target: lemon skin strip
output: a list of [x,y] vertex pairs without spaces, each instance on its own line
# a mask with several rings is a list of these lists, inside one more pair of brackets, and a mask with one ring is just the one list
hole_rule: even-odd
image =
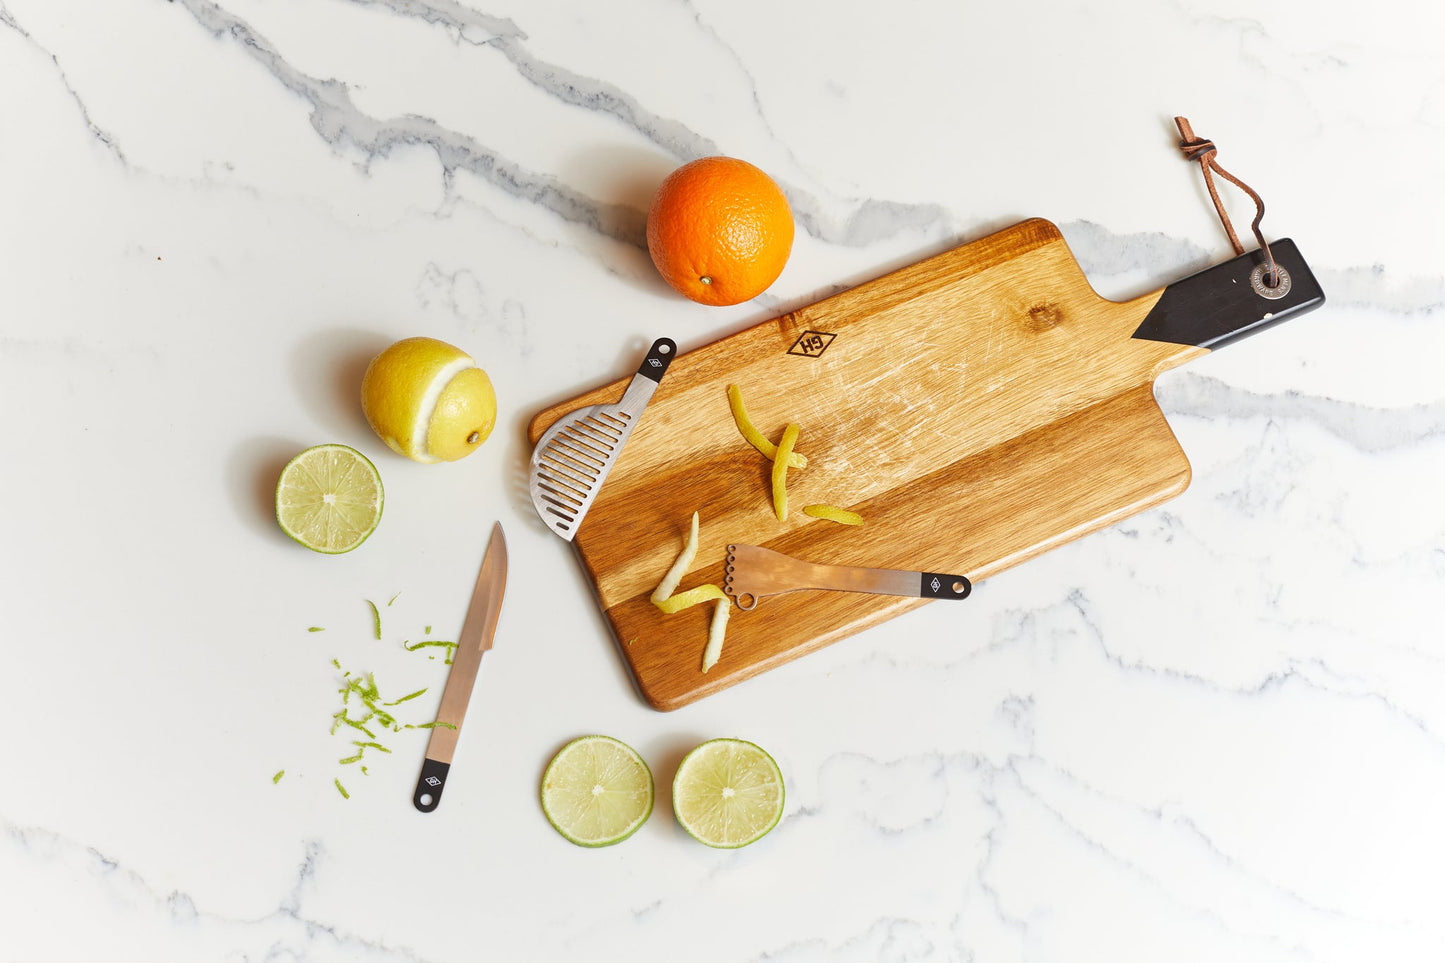
[[720,658],[731,608],[730,601],[726,599],[717,600],[716,607],[709,631],[708,641],[702,658],[702,672],[707,673],[717,662]]
[[690,590],[676,594],[663,601],[654,603],[664,614],[673,614],[684,609],[713,600],[726,600],[727,596],[718,586],[711,584],[706,584]]
[[[738,430],[747,441],[770,461],[776,458],[776,446],[765,438],[752,422],[745,408],[738,385],[730,384],[727,389],[730,408]],[[788,458],[789,466],[800,469],[806,467],[807,457],[794,451]]]
[[669,599],[695,559],[698,543],[699,519],[698,512],[694,512],[691,519],[690,531],[683,549],[650,598],[655,605]]
[[786,473],[788,466],[788,457],[791,453],[799,433],[799,426],[791,423],[786,427],[774,457],[771,475],[773,500],[775,512],[779,521],[785,520],[787,512]]
[[861,515],[850,511],[823,504],[804,506],[803,511],[807,516],[852,526],[861,526],[865,523]]

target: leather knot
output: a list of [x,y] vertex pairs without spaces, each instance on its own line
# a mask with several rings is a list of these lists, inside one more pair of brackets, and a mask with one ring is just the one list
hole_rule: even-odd
[[1203,161],[1216,152],[1217,148],[1212,140],[1201,138],[1195,138],[1188,140],[1179,140],[1179,146],[1187,161]]
[[1273,287],[1278,283],[1278,269],[1260,227],[1265,210],[1263,201],[1253,189],[1221,166],[1216,157],[1217,149],[1212,140],[1196,136],[1188,120],[1180,115],[1174,118],[1180,137],[1179,145],[1187,161],[1199,161],[1207,189],[1236,255],[1242,255],[1244,251],[1215,185],[1212,174],[1217,173],[1248,195],[1255,202],[1256,212],[1251,228],[1268,265],[1266,286]]

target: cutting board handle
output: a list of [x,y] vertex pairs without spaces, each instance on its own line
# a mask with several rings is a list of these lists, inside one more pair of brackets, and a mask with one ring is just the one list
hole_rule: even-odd
[[1255,333],[1322,305],[1326,297],[1292,239],[1282,239],[1271,244],[1271,249],[1282,272],[1281,283],[1271,289],[1265,281],[1265,255],[1257,249],[1168,285],[1132,336],[1137,339],[1197,346],[1212,350]]

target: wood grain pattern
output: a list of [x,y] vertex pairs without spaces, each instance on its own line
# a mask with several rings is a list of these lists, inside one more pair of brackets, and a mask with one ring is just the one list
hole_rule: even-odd
[[[1161,291],[1122,303],[1095,294],[1054,224],[1036,218],[677,357],[576,536],[575,546],[642,696],[657,709],[673,709],[923,604],[918,600],[808,591],[766,599],[752,612],[733,611],[722,659],[707,675],[699,667],[712,605],[664,616],[647,599],[679,551],[693,510],[701,514],[699,553],[681,588],[721,581],[726,544],[753,543],[817,562],[964,573],[975,581],[1174,496],[1188,484],[1189,466],[1152,394],[1156,374],[1205,352],[1203,348],[1131,338]],[[808,468],[789,472],[790,516],[779,523],[769,497],[770,463],[740,438],[725,393],[736,382],[759,429],[776,442],[789,420],[802,426],[797,449],[809,458]],[[558,417],[583,405],[617,400],[625,378],[538,413],[529,427],[532,444]],[[820,502],[858,511],[868,523],[855,529],[804,516],[800,507]],[[819,357],[788,353],[805,330],[834,335]]]

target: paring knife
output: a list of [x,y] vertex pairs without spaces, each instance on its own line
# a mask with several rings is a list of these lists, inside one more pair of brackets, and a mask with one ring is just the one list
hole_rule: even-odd
[[964,599],[971,593],[971,582],[965,576],[925,572],[810,563],[762,547],[746,545],[728,545],[723,591],[743,610],[754,609],[762,597],[807,589],[835,590],[931,599]]
[[618,404],[588,406],[561,417],[538,441],[531,459],[529,487],[533,504],[542,520],[562,538],[571,541],[623,447],[655,391],[676,352],[676,343],[663,337],[654,342]]
[[414,806],[425,814],[434,811],[438,806],[483,655],[491,647],[503,598],[507,574],[507,550],[502,528],[499,522],[494,525],[455,652],[436,718],[437,725],[432,729],[423,764],[413,797]]

